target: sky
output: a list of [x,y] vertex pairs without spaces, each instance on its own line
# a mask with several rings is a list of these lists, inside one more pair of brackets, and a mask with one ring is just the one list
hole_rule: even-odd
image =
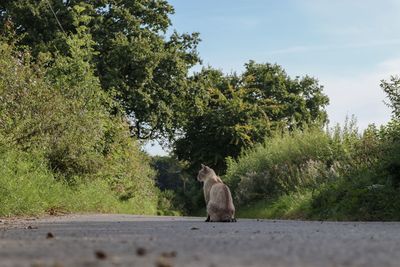
[[[279,0],[203,0],[199,1],[179,0],[168,1],[175,9],[175,14],[171,16],[172,28],[180,32],[199,32],[202,41],[197,48],[205,66],[210,65],[227,73],[243,71],[245,63],[251,60],[261,63],[276,63],[282,66],[291,77],[308,75],[317,78],[330,99],[330,103],[327,109],[330,124],[343,123],[346,117],[354,115],[361,130],[370,124],[383,125],[391,119],[390,109],[384,104],[385,95],[379,86],[381,79],[388,79],[392,75],[400,75],[400,0]],[[165,154],[158,145],[148,145],[145,149],[151,154]],[[200,70],[200,65],[192,71]]]

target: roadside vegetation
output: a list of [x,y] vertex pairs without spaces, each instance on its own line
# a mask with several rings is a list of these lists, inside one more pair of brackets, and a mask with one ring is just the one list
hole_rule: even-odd
[[240,216],[246,217],[306,219],[327,220],[400,220],[399,169],[399,159],[400,155],[399,144],[400,129],[398,121],[394,120],[390,123],[378,129],[372,125],[361,134],[353,127],[355,123],[349,122],[342,128],[338,126],[331,130],[311,129],[280,134],[251,149],[246,151],[236,160],[229,160],[227,174],[224,179],[233,189]]
[[[172,26],[170,18],[175,9],[165,1],[126,0],[116,1],[85,1],[28,0],[24,1],[1,1],[0,10],[0,216],[51,214],[74,212],[96,212],[177,215],[203,215],[205,206],[201,185],[195,178],[201,163],[213,168],[231,188],[239,217],[347,220],[400,220],[400,77],[394,77],[381,83],[393,112],[392,122],[379,128],[373,125],[359,132],[354,118],[334,127],[327,127],[328,117],[326,110],[329,100],[318,80],[312,76],[290,77],[281,65],[248,61],[242,73],[226,74],[210,66],[190,75],[190,68],[202,63],[196,47],[200,43],[199,33],[167,33]],[[172,152],[168,157],[151,157],[142,150],[144,142],[159,141]]]
[[0,45],[0,156],[1,160],[0,183],[0,216],[82,211],[138,213],[143,214],[156,214],[159,195],[153,179],[155,172],[150,166],[148,156],[141,152],[138,142],[130,136],[129,125],[118,103],[108,94],[103,91],[90,63],[93,52],[93,43],[84,25],[77,27],[77,34],[61,37],[67,50],[65,55],[57,53],[42,53],[33,61],[30,49],[18,48],[14,42],[19,38],[11,32],[3,36]]

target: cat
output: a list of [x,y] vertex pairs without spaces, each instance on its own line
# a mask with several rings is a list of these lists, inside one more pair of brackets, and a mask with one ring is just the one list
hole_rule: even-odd
[[207,210],[207,218],[206,222],[236,222],[235,216],[235,209],[232,198],[230,190],[216,174],[213,169],[209,167],[202,164],[199,172],[197,177],[198,181],[202,182],[204,183],[203,188],[204,194]]

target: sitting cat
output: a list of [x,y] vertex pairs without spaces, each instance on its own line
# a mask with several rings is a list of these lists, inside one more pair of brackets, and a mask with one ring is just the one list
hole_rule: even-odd
[[230,190],[215,173],[214,170],[209,167],[202,164],[202,167],[198,174],[197,178],[199,182],[204,182],[203,190],[206,203],[207,211],[208,216],[206,222],[210,221],[213,222],[236,222],[236,219],[234,218],[235,210]]

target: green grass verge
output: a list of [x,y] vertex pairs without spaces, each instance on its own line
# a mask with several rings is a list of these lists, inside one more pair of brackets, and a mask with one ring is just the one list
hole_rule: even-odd
[[328,220],[331,221],[396,221],[400,220],[400,197],[399,190],[386,185],[367,186],[353,181],[341,180],[322,186],[312,194],[311,191],[296,192],[281,196],[272,200],[263,200],[237,208],[237,218],[280,219]]
[[137,198],[133,197],[126,201],[121,201],[111,189],[106,181],[96,180],[84,183],[71,187],[61,181],[57,181],[45,165],[38,155],[34,155],[19,151],[2,148],[0,147],[0,217],[35,215],[48,213],[67,212],[89,212],[120,213],[143,214],[157,214],[157,199],[153,197],[145,198]]
[[304,192],[300,192],[292,193],[288,195],[284,195],[277,198],[273,200],[263,200],[241,207],[237,208],[237,218],[248,218],[271,219],[306,219],[308,215],[312,198],[312,195],[310,191],[306,191]]

